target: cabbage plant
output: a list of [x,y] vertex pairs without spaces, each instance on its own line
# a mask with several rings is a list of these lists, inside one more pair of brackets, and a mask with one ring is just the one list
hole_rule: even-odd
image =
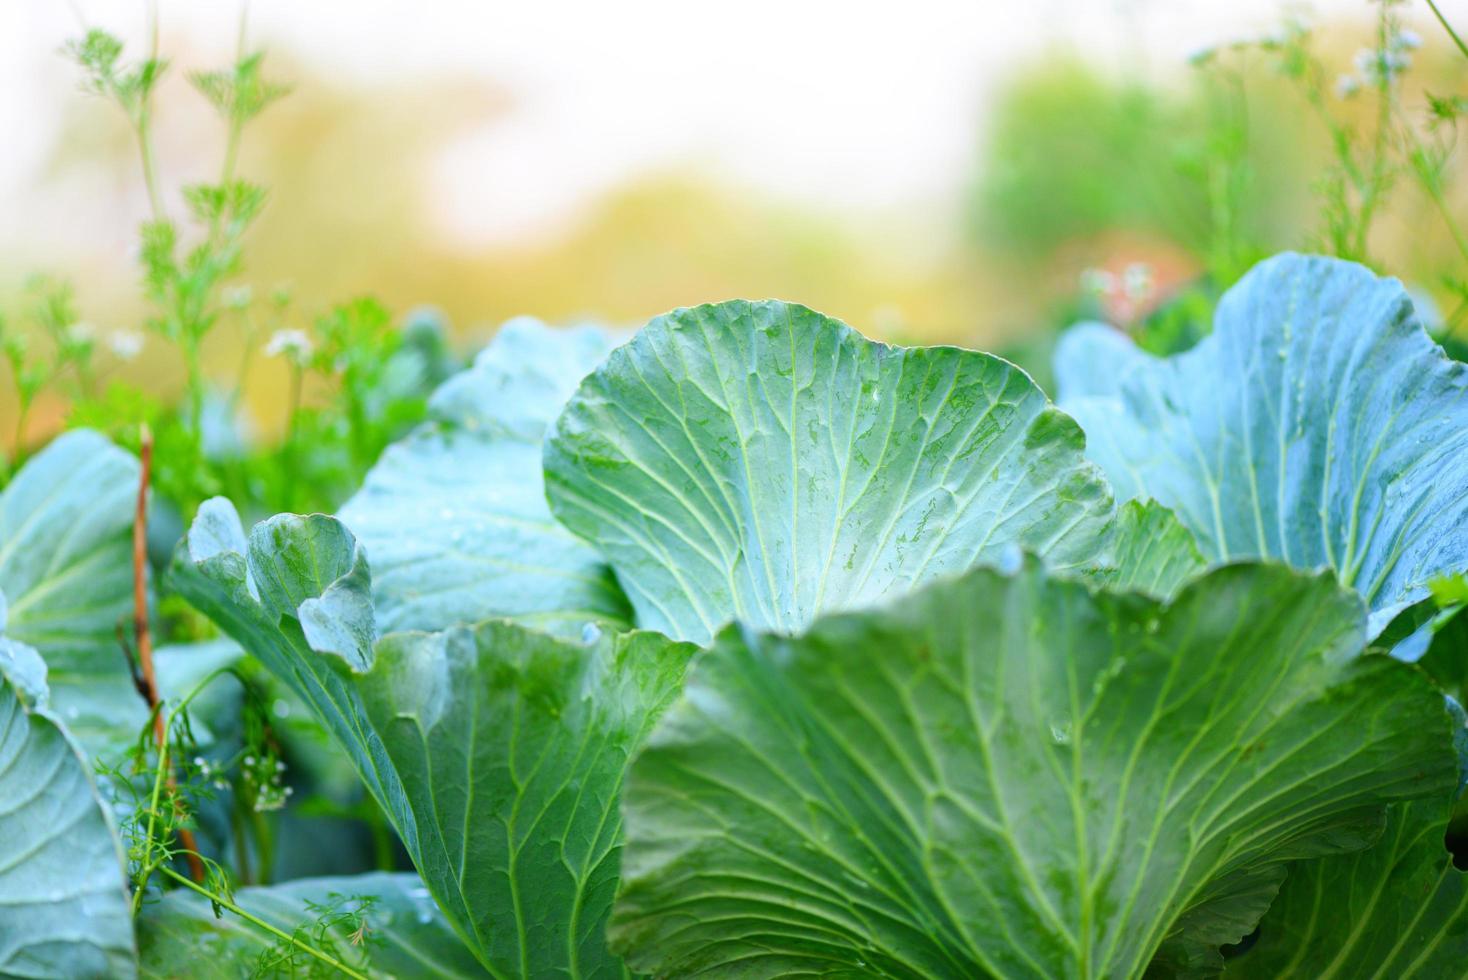
[[[1171,360],[1142,355],[1110,327],[1082,325],[1061,345],[1059,408],[1019,368],[988,354],[948,347],[892,348],[794,303],[736,301],[670,312],[622,343],[606,331],[515,322],[431,398],[428,422],[389,449],[339,515],[276,515],[248,529],[229,500],[207,501],[179,547],[166,582],[291,690],[329,732],[395,830],[417,872],[241,889],[255,932],[216,923],[203,897],[176,890],[131,921],[116,828],[60,712],[45,708],[44,674],[66,665],[44,645],[67,621],[14,612],[51,570],[29,543],[10,577],[0,541],[0,588],[13,593],[1,702],[0,783],[40,767],[53,774],[42,805],[0,812],[0,903],[0,970],[174,975],[211,947],[219,974],[248,959],[291,901],[351,887],[379,896],[382,945],[358,975],[1037,977],[1451,975],[1468,952],[1468,892],[1443,843],[1462,780],[1463,715],[1426,670],[1386,651],[1394,619],[1418,616],[1433,579],[1467,567],[1464,373],[1427,340],[1400,285],[1347,262],[1283,255],[1260,265],[1223,300],[1211,337]],[[85,842],[95,942],[70,933],[67,900],[20,887],[62,873],[48,848],[24,846],[66,803]],[[62,540],[90,519],[47,520],[23,472],[0,502],[5,541]]]

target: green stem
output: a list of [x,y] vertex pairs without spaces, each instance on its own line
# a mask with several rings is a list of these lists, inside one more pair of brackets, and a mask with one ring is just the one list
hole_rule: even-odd
[[356,383],[348,381],[348,405],[351,449],[355,464],[360,468],[365,468],[372,463],[372,451],[367,439],[368,420],[364,402],[359,396]]
[[202,447],[204,385],[198,338],[191,333],[187,333],[180,339],[185,362],[187,394],[190,416],[189,422],[195,446]]
[[[140,149],[142,170],[154,220],[160,222],[166,220],[156,177],[149,127],[151,112],[151,91],[147,100],[140,104],[134,121],[134,125]],[[149,45],[147,59],[149,63],[156,63],[158,48],[158,13],[156,0],[150,0],[147,6]]]
[[232,182],[236,166],[236,162],[241,134],[241,126],[238,119],[230,124],[221,176],[221,184],[226,187]]
[[[184,711],[194,699],[198,695],[210,684],[221,675],[229,674],[238,677],[235,666],[222,666],[213,670],[198,682],[179,703],[175,709],[176,714]],[[240,685],[244,685],[243,679]]]
[[1415,130],[1409,125],[1402,127],[1411,142],[1416,161],[1421,161],[1416,167],[1420,181],[1426,193],[1437,209],[1451,237],[1464,260],[1468,262],[1468,242],[1454,217],[1443,195],[1439,175],[1431,168],[1427,152]]
[[1356,236],[1356,251],[1363,261],[1367,256],[1367,242],[1376,211],[1388,185],[1387,162],[1387,149],[1394,104],[1393,83],[1384,58],[1396,24],[1384,4],[1378,23],[1377,57],[1383,61],[1377,68],[1378,111],[1373,142],[1369,182],[1363,194],[1357,221]]
[[1438,21],[1464,57],[1468,59],[1468,47],[1463,40],[1454,30],[1439,9],[1433,0],[1427,0],[1427,4]]
[[13,437],[12,457],[18,467],[18,461],[24,447],[25,429],[30,407],[30,399],[23,397],[20,402]]
[[216,894],[165,866],[161,866],[157,869],[162,873],[250,923],[264,930],[356,980],[368,980],[366,975],[350,967],[331,956],[249,913],[225,897]]
[[[236,110],[232,107],[229,113],[226,143],[222,164],[219,185],[226,195],[234,175],[243,122]],[[248,19],[248,3],[241,6],[237,40],[236,64],[243,60],[246,47],[246,38]],[[220,231],[220,221],[223,214],[222,208],[211,221],[208,238],[212,242],[217,242]]]
[[287,426],[282,456],[286,467],[285,480],[285,509],[290,510],[294,504],[297,469],[295,465],[297,425],[297,420],[303,395],[304,368],[292,361],[290,366],[291,376]]
[[161,196],[158,188],[148,127],[148,114],[146,110],[139,113],[135,128],[140,147],[141,164],[145,184],[150,201],[150,205],[155,221],[160,222],[165,220]]
[[[165,774],[168,768],[168,742],[166,738],[158,748],[158,762],[155,772],[155,779],[150,799],[148,822],[145,840],[149,849],[153,846],[159,802]],[[135,917],[139,912],[154,865],[151,861],[144,866],[133,894],[133,913]],[[161,705],[157,710],[162,711]]]
[[257,878],[260,884],[265,885],[272,883],[274,858],[273,836],[269,821],[264,813],[252,808],[252,826],[256,843],[257,855],[256,865],[257,869]]
[[84,398],[91,398],[95,395],[96,380],[93,372],[79,360],[74,363],[74,368],[78,381],[79,390]]
[[247,384],[256,338],[258,332],[253,314],[246,310],[239,314],[238,321],[242,328],[243,341],[241,358],[230,402],[232,407],[237,406],[242,398]]
[[238,805],[231,810],[231,830],[237,857],[238,872],[240,882],[245,885],[255,884],[255,880],[249,866],[249,849],[245,829],[244,817]]
[[[1364,197],[1366,181],[1356,161],[1353,148],[1354,140],[1351,131],[1337,120],[1326,103],[1323,94],[1326,88],[1323,67],[1316,61],[1311,62],[1310,77],[1301,83],[1300,88],[1308,105],[1313,109],[1326,129],[1340,170],[1351,187]],[[1351,226],[1355,223],[1347,201],[1341,202],[1339,221],[1330,221],[1331,203],[1327,200],[1327,218],[1332,249],[1342,257],[1355,258],[1351,236]]]

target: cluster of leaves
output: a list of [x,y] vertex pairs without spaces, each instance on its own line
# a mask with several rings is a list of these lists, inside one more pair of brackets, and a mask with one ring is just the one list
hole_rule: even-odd
[[[1453,629],[1468,528],[1468,373],[1428,340],[1401,285],[1344,261],[1284,255],[1261,264],[1223,299],[1212,334],[1188,353],[1159,359],[1108,328],[1079,326],[1059,350],[1060,409],[1014,366],[978,351],[886,347],[799,305],[735,302],[671,312],[617,348],[604,333],[516,322],[430,399],[430,419],[384,455],[339,517],[276,515],[247,532],[230,501],[206,501],[177,553],[166,583],[234,639],[330,732],[399,837],[418,874],[328,885],[338,895],[376,896],[371,909],[327,903],[322,882],[233,891],[214,879],[194,888],[168,852],[144,861],[179,888],[136,920],[143,969],[166,972],[208,935],[240,965],[307,961],[368,976],[403,968],[474,976],[653,975],[1171,976],[1444,975],[1468,952],[1468,887],[1444,843],[1463,781],[1462,643]],[[133,935],[115,836],[95,796],[77,792],[100,879],[117,889],[111,970],[128,973]],[[39,895],[21,904],[52,931],[65,927],[55,901]],[[63,875],[44,846],[25,859],[35,881]],[[35,691],[40,658],[30,654],[5,690]],[[0,577],[21,613],[34,592]],[[84,957],[95,950],[58,940],[48,954]],[[1335,895],[1355,896],[1339,915],[1316,914]]]
[[[68,432],[21,465],[0,494],[0,800],[0,974],[81,976],[683,976],[1450,976],[1468,953],[1468,883],[1445,846],[1468,826],[1463,575],[1468,571],[1468,371],[1431,342],[1402,286],[1350,261],[1285,254],[1258,264],[1219,299],[1210,330],[1143,345],[1097,323],[1074,327],[1056,350],[1057,405],[1014,364],[975,350],[889,347],[793,303],[738,301],[670,312],[629,339],[514,320],[458,374],[433,323],[398,331],[375,303],[347,303],[296,331],[285,296],[270,297],[264,329],[292,372],[290,430],[270,453],[213,442],[198,345],[222,321],[256,334],[253,297],[225,288],[262,195],[232,176],[240,127],[279,94],[244,51],[232,70],[193,79],[231,127],[222,180],[188,191],[192,236],[160,216],[144,229],[145,285],[158,310],[148,328],[180,350],[190,386],[181,407],[147,410],[155,430],[154,502],[194,516],[165,573],[150,580],[132,541],[140,462],[92,428]],[[291,795],[280,717],[302,710],[332,741],[415,870],[271,883],[273,842],[261,823]],[[134,395],[96,395],[91,346],[63,287],[39,284],[31,316],[55,349],[39,368],[13,340],[15,378],[68,386],[127,446]],[[96,91],[120,103],[137,130],[150,186],[149,98],[163,63],[121,64],[121,45],[96,31],[73,49]],[[155,650],[157,700],[118,647],[119,623],[155,602],[192,618],[162,620],[172,641],[217,627],[225,636]],[[273,506],[326,513],[281,513],[246,528],[239,514]],[[307,384],[330,377],[330,405],[307,406]]]

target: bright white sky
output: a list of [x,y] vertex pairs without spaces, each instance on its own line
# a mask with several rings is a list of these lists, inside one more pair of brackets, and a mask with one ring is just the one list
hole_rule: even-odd
[[[446,148],[424,179],[454,206],[439,207],[445,232],[469,240],[499,240],[556,226],[603,190],[645,170],[678,165],[817,205],[876,212],[923,206],[960,192],[973,157],[977,121],[999,83],[1017,64],[1062,46],[1118,67],[1172,72],[1198,47],[1271,30],[1285,6],[1278,0],[917,0],[881,4],[850,0],[752,0],[723,4],[683,0],[531,0],[255,0],[250,9],[252,42],[289,48],[299,59],[380,84],[431,72],[469,73],[510,92],[516,105],[511,117],[468,131]],[[136,40],[142,31],[142,0],[0,0],[0,240],[26,233],[2,215],[30,224],[26,193],[54,138],[61,105],[76,96],[74,71],[55,54],[84,18]],[[163,0],[162,17],[168,32],[185,32],[204,50],[232,51],[239,6],[226,0]],[[1364,0],[1317,0],[1316,13],[1370,12]],[[1468,0],[1447,0],[1446,9],[1468,23]]]

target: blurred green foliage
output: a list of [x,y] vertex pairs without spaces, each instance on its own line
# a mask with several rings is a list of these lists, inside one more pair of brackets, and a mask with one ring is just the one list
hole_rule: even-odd
[[[1018,78],[996,112],[969,210],[974,239],[984,248],[1010,255],[1016,278],[1045,291],[1034,269],[1067,268],[1073,277],[1039,322],[1001,350],[1047,385],[1055,333],[1079,319],[1101,319],[1128,331],[1143,348],[1163,355],[1188,348],[1209,331],[1217,298],[1260,258],[1284,249],[1314,251],[1360,261],[1401,277],[1421,290],[1423,319],[1453,353],[1464,349],[1459,332],[1468,316],[1468,238],[1456,218],[1465,201],[1458,127],[1468,100],[1456,93],[1468,58],[1447,32],[1434,32],[1431,43],[1405,25],[1401,3],[1374,3],[1372,22],[1365,30],[1347,25],[1319,31],[1292,14],[1272,33],[1203,50],[1193,57],[1187,85],[1158,84],[1133,76],[1109,76],[1082,62],[1051,60]],[[1136,292],[1124,284],[1133,270],[1143,269],[1148,288]]]
[[[1197,256],[1215,258],[1231,272],[1287,242],[1298,225],[1299,205],[1292,198],[1308,164],[1291,132],[1299,116],[1279,105],[1277,86],[1267,77],[1253,107],[1240,75],[1201,74],[1178,87],[1107,75],[1082,61],[1055,60],[1044,63],[1018,79],[996,109],[971,207],[971,223],[980,241],[1029,261],[1052,255],[1073,242],[1122,230],[1172,242]],[[1249,242],[1246,254],[1234,254],[1235,242]]]
[[[239,281],[245,270],[243,241],[268,201],[266,188],[236,175],[244,129],[289,90],[265,77],[263,53],[240,47],[234,62],[222,70],[190,72],[189,81],[224,123],[225,139],[217,180],[184,185],[178,192],[187,221],[174,219],[154,158],[155,90],[170,66],[157,54],[156,28],[145,57],[129,62],[119,39],[95,27],[65,49],[82,73],[84,91],[113,103],[130,125],[151,210],[138,232],[141,293],[148,306],[141,325],[181,362],[185,382],[181,398],[160,398],[144,386],[106,376],[139,354],[145,333],[119,329],[104,338],[82,320],[71,284],[44,277],[34,279],[24,294],[23,324],[0,323],[0,348],[16,394],[18,413],[9,445],[7,470],[17,469],[30,449],[26,423],[39,396],[50,393],[66,406],[66,425],[99,429],[136,453],[146,430],[157,446],[151,479],[158,507],[181,529],[204,498],[226,494],[251,516],[293,510],[331,510],[355,489],[385,446],[425,415],[427,393],[458,366],[442,320],[430,314],[417,315],[399,329],[386,308],[370,297],[339,303],[303,323],[289,289],[277,288],[265,296]],[[289,375],[286,431],[279,440],[260,442],[244,401],[252,355],[263,341],[266,353],[287,362]],[[240,363],[229,382],[207,375],[202,356],[207,339],[220,327],[240,338]]]

